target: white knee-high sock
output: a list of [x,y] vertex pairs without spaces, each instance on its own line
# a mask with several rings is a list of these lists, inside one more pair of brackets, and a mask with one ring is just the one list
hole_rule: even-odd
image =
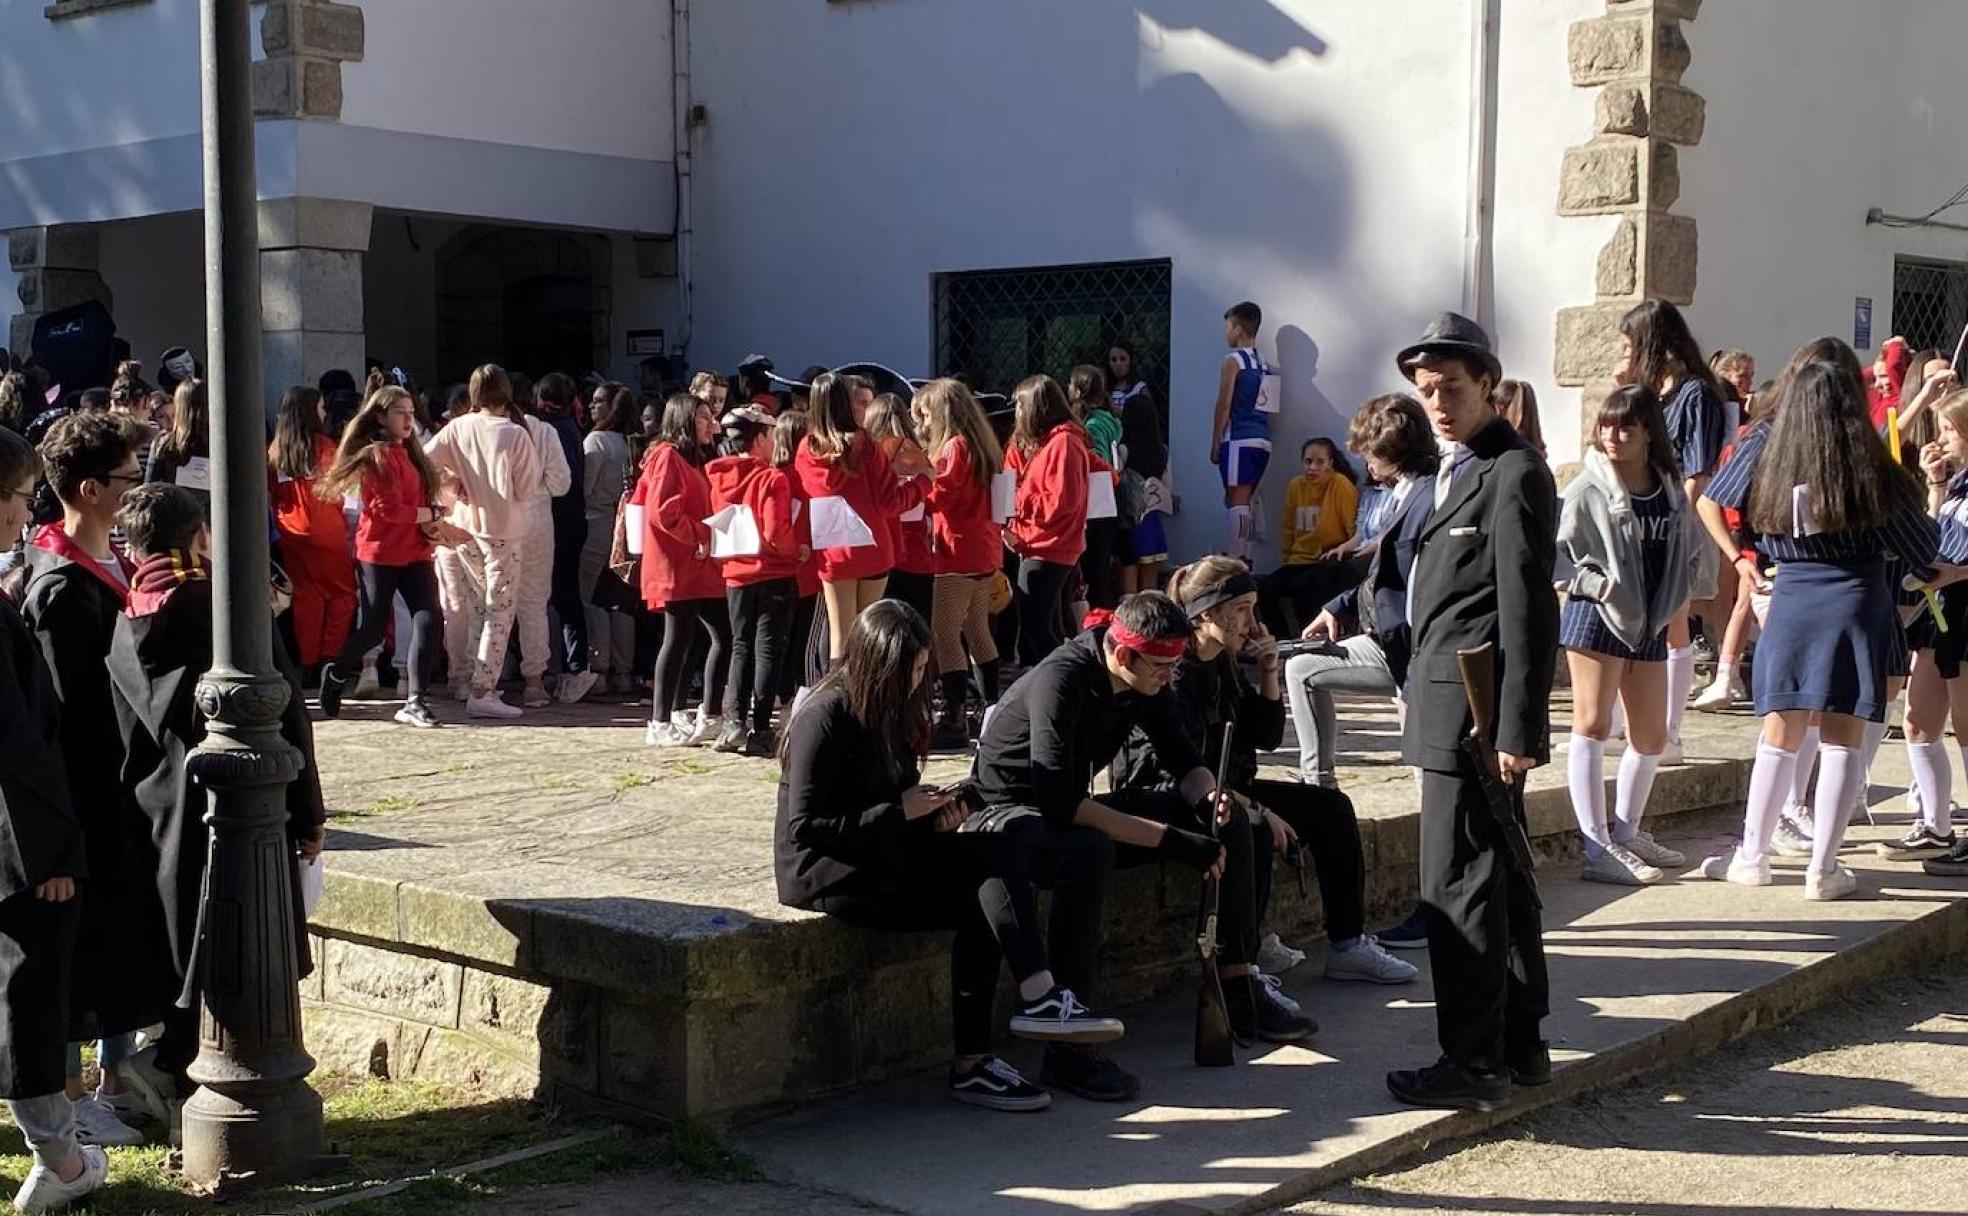
[[1746,805],[1743,839],[1739,854],[1744,860],[1755,861],[1769,856],[1771,837],[1786,794],[1790,787],[1797,758],[1796,753],[1759,740],[1753,765]]
[[1814,725],[1806,728],[1804,738],[1796,754],[1797,759],[1792,780],[1785,804],[1785,810],[1794,813],[1795,817],[1808,819],[1811,804],[1809,794],[1812,775],[1816,767],[1821,737],[1821,727]]
[[1251,507],[1246,505],[1228,507],[1229,546],[1227,555],[1248,562],[1253,546],[1254,521]]
[[[1859,755],[1860,775],[1846,810],[1846,817],[1842,823],[1862,814],[1864,805],[1869,795],[1870,772],[1888,730],[1887,722],[1865,722],[1861,751]],[[1822,808],[1822,798],[1814,804]],[[1820,790],[1823,783],[1821,775]]]
[[1622,759],[1616,781],[1615,820],[1610,827],[1614,842],[1623,843],[1632,840],[1639,834],[1641,821],[1648,803],[1660,762],[1659,755],[1644,755],[1629,746]]
[[1866,780],[1862,757],[1856,749],[1826,742],[1820,749],[1820,771],[1815,806],[1812,869],[1819,873],[1827,873],[1834,867],[1845,830],[1847,809],[1855,803]]
[[1570,738],[1568,769],[1569,788],[1576,819],[1587,842],[1588,852],[1594,855],[1611,843],[1606,814],[1603,762],[1606,742],[1573,733]]
[[1920,805],[1919,820],[1926,823],[1932,830],[1945,834],[1947,827],[1949,801],[1951,797],[1951,774],[1946,743],[1940,740],[1918,743],[1909,740],[1905,745],[1913,780],[1910,792],[1918,791]]
[[1695,656],[1693,646],[1669,648],[1666,664],[1667,676],[1667,734],[1670,741],[1678,741],[1681,737],[1681,727],[1695,675]]

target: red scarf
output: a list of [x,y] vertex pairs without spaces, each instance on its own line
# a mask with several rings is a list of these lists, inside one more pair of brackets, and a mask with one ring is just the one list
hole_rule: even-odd
[[[32,541],[33,547],[57,554],[93,575],[114,593],[120,606],[128,603],[129,588],[111,576],[100,561],[77,544],[66,532],[62,524],[57,522],[44,525],[35,531]],[[111,559],[121,568],[126,580],[134,578],[132,566],[122,553],[112,546]]]
[[137,618],[153,615],[162,609],[173,592],[188,582],[210,580],[210,568],[205,560],[186,551],[174,550],[145,558],[139,563],[133,576],[127,612],[130,617]]

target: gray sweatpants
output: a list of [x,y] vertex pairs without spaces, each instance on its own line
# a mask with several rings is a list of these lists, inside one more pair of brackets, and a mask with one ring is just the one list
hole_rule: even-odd
[[1398,691],[1383,651],[1375,639],[1365,636],[1349,637],[1320,652],[1298,654],[1289,659],[1285,668],[1285,683],[1299,745],[1301,773],[1306,781],[1330,786],[1335,783],[1336,714],[1332,695],[1334,691],[1391,695]]
[[37,1163],[52,1171],[71,1159],[77,1151],[72,1101],[64,1093],[58,1092],[29,1099],[9,1099],[6,1103],[13,1121],[21,1131]]

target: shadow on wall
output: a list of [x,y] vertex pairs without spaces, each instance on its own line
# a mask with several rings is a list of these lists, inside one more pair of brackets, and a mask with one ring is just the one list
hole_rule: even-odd
[[1136,11],[1164,30],[1198,30],[1255,59],[1274,64],[1301,52],[1317,57],[1325,55],[1329,44],[1273,0],[1222,5],[1212,0],[1149,0],[1136,4]]

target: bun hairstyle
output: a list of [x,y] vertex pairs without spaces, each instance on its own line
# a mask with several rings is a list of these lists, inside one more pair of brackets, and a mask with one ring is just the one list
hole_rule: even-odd
[[1249,567],[1243,561],[1223,555],[1210,555],[1176,569],[1172,575],[1168,587],[1168,597],[1179,606],[1184,605],[1204,589],[1220,585],[1239,575],[1249,575]]

